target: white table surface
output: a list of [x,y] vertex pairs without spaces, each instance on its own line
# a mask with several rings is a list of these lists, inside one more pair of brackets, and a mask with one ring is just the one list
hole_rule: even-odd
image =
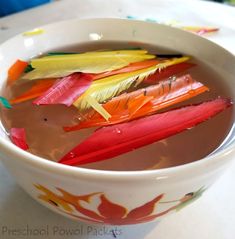
[[[142,19],[151,18],[164,22],[169,21],[176,20],[187,25],[198,25],[215,26],[220,28],[220,32],[207,37],[235,53],[235,8],[213,3],[194,0],[76,0],[61,0],[27,11],[0,19],[0,43],[16,34],[34,27],[56,21],[77,17],[81,18],[100,17],[116,17],[137,16]],[[235,239],[235,161],[231,166],[219,180],[206,192],[202,198],[180,212],[170,215],[158,224],[152,223],[131,226],[117,227],[119,234],[117,238],[126,239],[229,239]],[[27,239],[50,238],[48,239],[66,238],[70,239],[79,238],[85,239],[104,238],[115,238],[112,234],[105,234],[102,226],[94,226],[72,221],[52,212],[40,205],[29,197],[16,183],[0,163],[0,238],[7,239],[20,238]],[[28,235],[20,237],[6,234],[3,230],[22,230],[27,228],[31,230],[43,232],[42,230],[48,228],[48,234],[40,235]],[[61,235],[52,233],[59,226]],[[108,231],[116,228],[111,226],[104,228]],[[66,230],[72,234],[66,236]],[[79,229],[75,232],[72,230]]]

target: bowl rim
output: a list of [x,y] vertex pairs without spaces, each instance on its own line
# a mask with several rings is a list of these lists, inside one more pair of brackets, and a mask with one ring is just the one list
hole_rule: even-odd
[[[89,178],[90,180],[99,179],[120,181],[127,180],[150,180],[148,179],[160,180],[173,177],[177,174],[187,172],[187,173],[192,172],[196,169],[199,169],[205,165],[212,164],[220,160],[222,156],[227,156],[235,152],[235,141],[221,150],[219,150],[212,154],[195,161],[189,163],[167,168],[147,170],[125,171],[120,171],[104,170],[94,169],[75,167],[57,163],[35,155],[19,148],[9,141],[1,137],[0,138],[0,152],[5,156],[3,161],[8,160],[21,160],[29,166],[55,173],[62,175],[69,175],[76,178]],[[173,27],[158,23],[152,22],[147,22],[140,20],[117,18],[87,18],[83,19],[79,18],[74,18],[67,20],[59,21],[36,27],[39,28],[44,28],[58,26],[63,23],[95,21],[114,21],[122,23],[125,22],[135,22],[135,24],[144,24],[148,25],[152,24],[167,28],[173,28]],[[174,28],[174,31],[185,32],[183,33],[193,35],[194,38],[200,38],[201,41],[209,42],[216,47],[220,48],[229,55],[235,57],[231,52],[219,45],[205,38],[203,38],[195,34],[180,29]],[[10,41],[23,34],[21,33],[12,37],[0,45],[1,48]],[[230,130],[231,133],[235,125],[233,124]],[[224,140],[228,137],[229,133],[228,134]]]

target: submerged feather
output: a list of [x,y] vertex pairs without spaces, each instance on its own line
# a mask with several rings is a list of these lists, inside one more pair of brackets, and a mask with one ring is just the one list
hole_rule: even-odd
[[9,132],[9,135],[12,142],[13,143],[20,148],[24,150],[27,150],[29,148],[26,141],[26,132],[24,128],[11,128]]
[[102,107],[103,106],[99,104],[93,97],[89,96],[86,97],[87,101],[93,109],[97,112],[106,120],[107,120],[112,116]]
[[15,98],[10,101],[13,104],[21,103],[25,101],[33,99],[40,96],[46,91],[55,83],[56,79],[42,79],[44,80],[39,80],[35,82],[35,83],[30,89],[26,91],[22,94]]
[[3,106],[8,109],[11,109],[12,107],[8,100],[4,97],[0,96],[0,101]]
[[74,101],[88,89],[91,84],[92,80],[92,78],[89,74],[79,73],[75,73],[70,75],[59,80],[45,92],[32,102],[37,105],[63,104],[68,106],[72,105]]
[[102,103],[110,99],[128,89],[134,82],[138,80],[139,83],[145,79],[147,77],[152,74],[156,71],[156,67],[155,66],[146,69],[133,72],[116,75],[104,78],[100,80],[93,82],[89,89],[76,101],[75,100],[74,105],[80,110],[85,110],[91,108],[91,107],[87,101],[87,96],[91,96],[97,100],[97,102]]
[[103,108],[113,116],[107,122],[98,114],[93,112],[89,112],[85,116],[87,120],[81,122],[77,125],[64,127],[64,131],[69,131],[78,130],[84,128],[94,127],[115,124],[131,120],[155,113],[161,109],[168,107],[186,100],[196,96],[204,92],[210,90],[201,83],[196,81],[192,79],[190,75],[186,75],[181,77],[175,78],[170,78],[161,82],[156,85],[154,85],[134,91],[129,93],[125,93],[119,96],[115,97],[103,105]]
[[74,72],[93,73],[100,73],[114,70],[119,69],[128,65],[131,63],[142,61],[155,58],[157,56],[149,54],[144,50],[121,50],[117,51],[91,52],[79,54],[70,54],[62,55],[46,56],[41,58],[33,59],[31,62],[32,67],[36,69],[26,74],[21,78],[25,79],[32,80],[40,78],[57,77],[61,77],[66,76]]
[[102,103],[120,94],[126,90],[130,88],[131,85],[135,84],[135,86],[139,85],[142,81],[148,77],[153,74],[158,70],[160,70],[168,66],[182,62],[187,61],[190,57],[180,57],[182,58],[177,58],[163,62],[151,67],[144,69],[132,72],[115,75],[104,78],[93,82],[87,91],[80,97],[74,102],[74,107],[75,106],[80,110],[85,110],[91,108],[90,104],[87,101],[86,96],[92,96],[98,103]]
[[107,159],[126,153],[134,149],[136,149],[168,137],[174,135],[205,121],[216,115],[232,105],[231,100],[219,98],[208,102],[204,102],[198,105],[188,106],[173,110],[163,113],[150,116],[129,122],[102,128],[97,130],[89,137],[65,155],[59,162],[68,165],[76,165],[90,163]]

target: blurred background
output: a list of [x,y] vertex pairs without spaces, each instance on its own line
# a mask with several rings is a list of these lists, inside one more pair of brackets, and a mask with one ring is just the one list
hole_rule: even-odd
[[[34,7],[54,1],[52,0],[0,0],[0,17],[2,17],[18,12]],[[212,1],[227,4],[234,5],[235,7],[235,0],[210,0]],[[61,1],[65,1],[67,0],[63,0]],[[85,2],[85,0],[84,0],[84,4]],[[75,1],[77,0],[73,0]]]
[[0,17],[1,17],[14,13],[28,9],[34,7],[47,3],[51,2],[53,0],[0,0]]

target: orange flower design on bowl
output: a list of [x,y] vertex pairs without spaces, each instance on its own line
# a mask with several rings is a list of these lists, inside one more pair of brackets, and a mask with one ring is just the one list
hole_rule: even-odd
[[[83,221],[119,225],[136,224],[141,223],[148,222],[160,217],[172,211],[177,211],[190,203],[200,197],[205,190],[206,189],[202,188],[195,192],[189,193],[185,195],[180,199],[172,201],[163,201],[164,194],[158,195],[150,201],[143,204],[131,210],[129,210],[122,205],[116,203],[109,200],[105,194],[101,192],[97,192],[85,195],[74,195],[60,188],[56,188],[59,192],[58,195],[45,187],[41,185],[35,185],[35,187],[42,193],[37,197],[41,200],[51,205],[61,212]],[[171,206],[167,209],[163,211],[158,213],[154,213],[154,212],[159,204],[169,204],[173,203],[176,205]],[[91,208],[91,202],[95,200],[97,201],[95,209],[93,205]]]

